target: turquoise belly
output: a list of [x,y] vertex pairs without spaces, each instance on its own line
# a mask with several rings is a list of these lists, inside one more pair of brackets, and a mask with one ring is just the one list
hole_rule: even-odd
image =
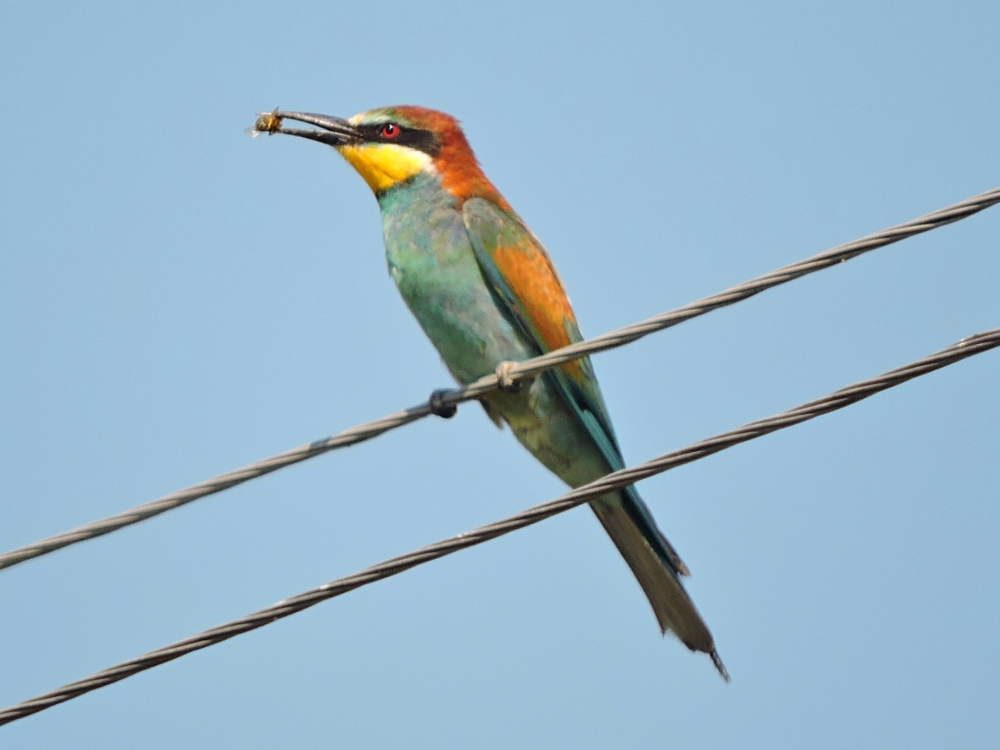
[[441,189],[436,178],[420,175],[413,181],[386,192],[380,199],[386,255],[389,271],[407,305],[437,349],[449,370],[461,383],[467,383],[493,371],[501,361],[524,359],[534,355],[497,307],[479,269],[460,211],[453,197]]

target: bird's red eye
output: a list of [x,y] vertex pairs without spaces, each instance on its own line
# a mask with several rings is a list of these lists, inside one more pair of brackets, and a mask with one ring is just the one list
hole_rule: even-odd
[[395,123],[389,122],[381,126],[380,133],[384,138],[394,138],[398,135],[400,131],[399,127]]

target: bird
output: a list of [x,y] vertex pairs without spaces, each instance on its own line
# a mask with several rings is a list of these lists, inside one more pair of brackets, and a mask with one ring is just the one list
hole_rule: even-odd
[[[254,126],[257,133],[293,135],[333,147],[366,182],[379,204],[388,271],[404,301],[436,349],[448,370],[460,384],[468,384],[511,362],[521,361],[583,340],[565,289],[545,248],[484,173],[458,121],[446,113],[418,106],[404,105],[373,109],[348,119],[311,113],[277,111],[262,114]],[[570,487],[578,487],[626,465],[589,357],[543,373],[529,382],[490,392],[480,400],[488,415],[499,427],[506,423],[523,446]],[[590,506],[646,594],[662,633],[671,632],[691,651],[708,653],[723,679],[730,680],[711,633],[682,584],[689,571],[661,530],[635,488],[631,486],[590,501]],[[286,127],[288,119],[311,127]]]

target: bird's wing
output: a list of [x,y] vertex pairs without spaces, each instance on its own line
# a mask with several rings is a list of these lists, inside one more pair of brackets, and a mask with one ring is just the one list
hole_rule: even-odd
[[[479,264],[485,278],[503,307],[527,341],[541,354],[580,341],[582,337],[565,291],[543,246],[516,216],[481,198],[474,198],[465,202],[463,209],[464,221]],[[622,468],[623,462],[610,419],[589,360],[584,358],[549,371],[557,389],[583,424],[613,470]]]
[[[463,209],[464,220],[478,263],[499,304],[524,337],[540,354],[581,340],[581,336],[564,289],[543,247],[517,216],[484,199],[476,197],[465,202]],[[689,648],[709,653],[724,679],[729,679],[714,646],[713,638],[678,577],[688,573],[686,566],[657,526],[651,514],[632,485],[617,492],[617,501],[598,501],[591,505],[643,588],[663,631],[672,630]],[[595,376],[587,358],[544,372],[542,377],[552,384],[598,447],[611,471],[625,467]]]
[[[545,249],[517,216],[484,199],[474,198],[465,202],[463,210],[464,221],[482,273],[506,312],[528,342],[533,343],[540,354],[583,340],[568,299]],[[546,372],[543,376],[548,378],[597,446],[612,471],[624,468],[624,461],[589,358],[584,358]],[[644,536],[676,573],[687,574],[687,568],[672,546],[659,530],[650,512],[633,486],[629,486],[621,492],[625,510]]]

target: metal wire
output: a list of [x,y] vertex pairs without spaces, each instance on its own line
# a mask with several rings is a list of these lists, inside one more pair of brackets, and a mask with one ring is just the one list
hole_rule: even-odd
[[[505,384],[535,376],[546,370],[585,356],[618,347],[711,311],[746,299],[768,289],[914,235],[963,219],[1000,202],[1000,188],[996,188],[921,217],[833,248],[807,259],[782,267],[713,295],[643,321],[520,363],[507,363],[503,373]],[[76,543],[106,534],[266,474],[333,450],[359,443],[432,414],[442,414],[464,402],[476,399],[498,387],[498,376],[492,373],[463,388],[436,392],[430,401],[253,463],[108,517],[0,554],[0,570]]]
[[96,673],[88,677],[0,711],[0,725],[12,722],[190,653],[256,629],[362,586],[393,576],[411,568],[526,527],[576,507],[596,497],[750,440],[842,408],[882,391],[969,357],[1000,346],[1000,327],[966,338],[943,350],[905,366],[847,387],[774,416],[752,422],[630,468],[614,472],[551,501],[533,507],[501,520],[387,560],[346,577],[335,580],[253,613]]

